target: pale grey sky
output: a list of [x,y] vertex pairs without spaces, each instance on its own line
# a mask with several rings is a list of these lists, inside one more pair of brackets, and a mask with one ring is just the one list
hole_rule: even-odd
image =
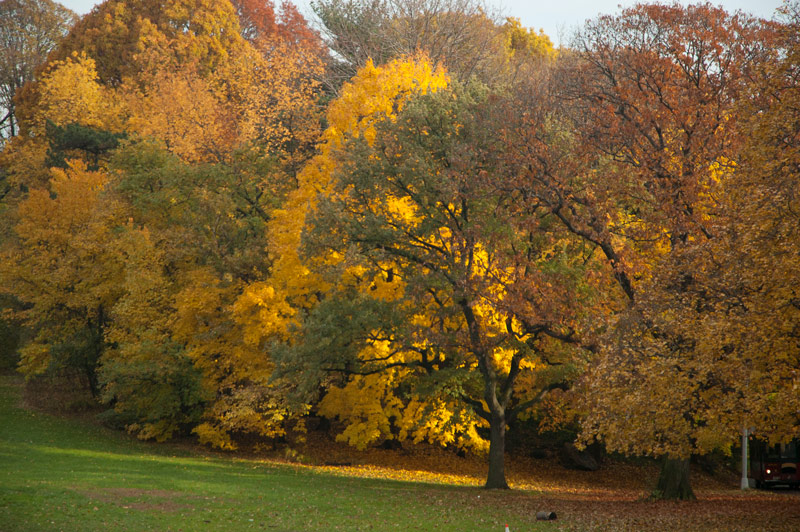
[[[524,26],[544,30],[556,44],[565,39],[566,41],[574,27],[582,26],[586,19],[591,19],[600,14],[611,14],[619,12],[619,6],[626,7],[636,4],[638,0],[487,0],[488,3],[498,6],[504,16],[518,17]],[[765,18],[771,18],[776,8],[783,4],[782,0],[711,0],[712,4],[721,5],[729,11],[741,10]],[[81,14],[88,12],[96,2],[92,0],[60,0],[65,6]],[[307,16],[311,15],[307,0],[296,0],[295,2]],[[694,3],[683,0],[683,4]]]

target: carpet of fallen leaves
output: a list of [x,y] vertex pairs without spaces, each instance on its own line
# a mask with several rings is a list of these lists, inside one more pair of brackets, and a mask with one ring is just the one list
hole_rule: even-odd
[[[648,497],[658,474],[658,465],[649,462],[637,463],[607,459],[598,472],[571,471],[560,466],[555,458],[546,459],[512,456],[507,461],[507,476],[513,492],[486,492],[478,499],[472,491],[453,490],[450,497],[470,499],[460,502],[479,511],[480,505],[506,505],[532,515],[541,510],[554,511],[558,516],[557,527],[561,530],[581,530],[756,531],[800,531],[800,492],[786,489],[740,491],[738,476],[731,471],[710,476],[693,468],[692,481],[698,501],[686,502],[651,501]],[[341,475],[480,487],[485,480],[486,464],[482,457],[460,457],[451,452],[427,446],[403,446],[402,450],[372,449],[361,451],[333,442],[326,438],[310,435],[309,441],[283,457],[299,466]],[[426,498],[425,488],[420,488],[419,497]]]

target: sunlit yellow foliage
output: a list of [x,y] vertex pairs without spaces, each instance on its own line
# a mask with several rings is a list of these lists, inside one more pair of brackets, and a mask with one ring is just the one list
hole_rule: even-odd
[[331,387],[319,406],[319,413],[330,418],[337,417],[347,424],[345,430],[337,436],[337,440],[346,442],[362,450],[371,444],[392,436],[392,418],[402,417],[403,403],[392,392],[392,388],[396,385],[403,372],[394,371],[365,376],[357,376],[348,381],[344,387]]
[[368,140],[374,139],[376,123],[387,119],[391,120],[403,107],[404,100],[414,95],[434,92],[447,86],[448,78],[442,69],[434,68],[425,57],[412,57],[394,60],[386,65],[376,67],[370,60],[342,90],[339,98],[331,104],[328,113],[329,126],[324,135],[324,140],[329,149],[340,145],[346,136],[358,137],[362,136]]
[[514,17],[508,17],[505,23],[502,27],[506,51],[509,57],[519,59],[523,58],[554,59],[557,53],[549,37],[540,29],[538,33],[531,29],[523,27],[519,19]]
[[[467,415],[454,404],[438,399],[416,397],[400,399],[394,391],[411,372],[406,368],[395,368],[389,371],[363,376],[354,376],[342,387],[332,386],[320,403],[318,413],[328,417],[336,417],[345,424],[344,430],[337,436],[337,440],[345,442],[362,450],[372,444],[385,440],[411,440],[415,443],[425,442],[445,446],[453,446],[481,453],[488,450],[488,442],[477,434],[475,425],[485,425],[474,416]],[[392,347],[388,342],[376,342],[362,352],[361,357],[374,358],[387,355]],[[399,352],[395,357],[398,361],[406,356]]]
[[230,431],[244,431],[270,438],[283,434],[287,410],[281,399],[279,391],[272,389],[268,383],[273,367],[265,352],[265,341],[283,333],[293,314],[293,310],[274,298],[274,290],[263,282],[247,286],[240,295],[238,284],[224,283],[209,269],[197,269],[187,274],[187,284],[175,298],[176,310],[175,338],[186,344],[188,356],[202,372],[209,388],[218,391],[216,398],[204,415],[206,421],[197,427],[196,431],[202,442],[225,449],[236,448],[229,436]]
[[[228,432],[249,432],[272,438],[283,433],[287,412],[282,396],[268,383],[273,368],[264,350],[266,342],[285,334],[294,312],[272,286],[261,281],[267,268],[261,229],[270,209],[294,183],[296,171],[310,154],[321,130],[318,90],[323,65],[318,56],[288,39],[260,39],[258,51],[241,37],[235,12],[227,0],[182,0],[166,3],[147,0],[108,0],[83,19],[52,56],[20,106],[24,133],[3,151],[1,163],[21,196],[32,189],[19,211],[19,247],[3,246],[17,254],[2,276],[17,282],[27,269],[77,261],[87,271],[56,287],[59,275],[44,275],[39,286],[13,292],[22,300],[40,298],[33,313],[46,311],[51,299],[68,298],[69,307],[92,303],[84,318],[96,328],[99,352],[106,351],[103,367],[107,396],[124,415],[133,413],[139,421],[128,426],[141,437],[167,438],[178,428],[197,422],[191,413],[171,412],[159,419],[171,405],[187,411],[208,403],[199,432],[205,441],[229,448]],[[60,127],[72,124],[127,135],[131,149],[124,163],[135,168],[114,174],[108,192],[84,191],[74,216],[64,211],[74,196],[60,189],[63,171],[55,171],[51,190],[47,190],[48,121]],[[48,336],[60,336],[45,328],[42,343],[29,345],[27,374],[43,371],[49,363]],[[90,235],[81,227],[58,226],[83,217],[98,225]],[[186,165],[146,149],[135,148],[163,145]],[[151,376],[157,382],[144,394],[135,389]],[[214,182],[187,183],[187,175],[197,175]],[[198,204],[209,213],[196,223]],[[169,397],[177,389],[186,389],[185,397]],[[249,238],[256,242],[247,249],[240,240]],[[203,387],[197,387],[196,375],[202,373]],[[121,198],[132,199],[131,204],[116,205]],[[76,330],[87,324],[63,325]],[[94,255],[75,248],[90,247]],[[68,175],[86,170],[77,166]],[[107,211],[116,208],[113,220]]]
[[293,318],[295,314],[295,310],[278,297],[274,288],[265,282],[259,282],[247,286],[238,298],[232,308],[236,320],[243,330],[243,339],[246,344],[257,349],[263,347],[263,341],[284,333],[287,325]]
[[328,127],[319,148],[320,153],[308,163],[298,177],[299,188],[291,194],[282,208],[275,211],[273,220],[270,225],[271,251],[275,257],[273,282],[283,297],[296,302],[318,290],[325,291],[326,285],[309,271],[308,267],[299,259],[298,250],[307,212],[315,205],[315,196],[320,193],[328,193],[335,162],[332,158],[332,150],[340,146],[346,137],[374,139],[376,124],[384,120],[391,120],[409,97],[446,87],[448,79],[443,70],[435,68],[423,57],[411,57],[395,60],[384,66],[377,67],[370,62],[342,89],[340,97],[331,103],[328,112]]
[[456,414],[458,404],[449,404],[440,399],[424,401],[417,399],[411,399],[403,409],[402,416],[398,422],[399,428],[399,439],[411,438],[414,443],[424,442],[446,446],[454,446],[461,449],[468,449],[477,453],[486,453],[489,448],[489,442],[480,436],[476,430],[476,426],[485,426],[486,423],[471,415],[464,417],[464,413]]

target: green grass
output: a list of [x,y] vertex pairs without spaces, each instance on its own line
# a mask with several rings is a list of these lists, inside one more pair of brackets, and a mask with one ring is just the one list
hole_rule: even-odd
[[415,530],[502,531],[506,522],[515,530],[551,530],[550,524],[536,523],[529,511],[514,510],[514,502],[525,493],[490,492],[474,488],[334,476],[291,466],[200,455],[171,445],[153,445],[130,439],[127,435],[73,419],[64,419],[20,408],[18,379],[0,376],[0,532],[32,531],[219,530],[230,532],[245,530],[309,531],[314,530]]

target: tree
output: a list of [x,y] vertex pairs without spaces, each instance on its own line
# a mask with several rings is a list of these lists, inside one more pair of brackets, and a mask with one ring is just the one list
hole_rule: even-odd
[[[48,121],[46,125],[46,132],[49,144],[47,155],[46,165],[50,167],[59,167],[64,168],[68,167],[67,159],[81,158],[90,161],[89,170],[96,171],[100,169],[101,156],[107,157],[109,153],[119,147],[120,141],[127,136],[123,133],[114,133],[74,123],[60,126]],[[82,152],[82,157],[75,154]]]
[[[744,96],[753,67],[771,56],[769,23],[708,6],[638,5],[615,17],[605,16],[588,24],[573,45],[577,52],[562,58],[563,69],[554,74],[561,89],[553,100],[549,88],[541,91],[544,101],[565,113],[548,112],[534,103],[526,108],[529,131],[522,125],[513,125],[519,133],[513,168],[523,170],[521,185],[533,202],[547,205],[566,228],[600,250],[617,289],[610,299],[610,333],[600,345],[599,357],[588,376],[584,436],[598,436],[610,450],[667,456],[662,496],[669,498],[692,498],[688,480],[688,466],[672,463],[687,460],[692,452],[705,452],[724,443],[710,434],[724,434],[728,443],[736,435],[727,419],[718,415],[729,399],[725,385],[733,375],[700,354],[697,344],[681,333],[683,310],[690,307],[689,293],[694,277],[687,258],[715,237],[713,226],[719,185],[737,158],[741,138],[734,106]],[[566,128],[568,141],[553,142],[552,124]]]
[[288,194],[280,208],[274,210],[269,226],[270,249],[276,258],[270,278],[270,283],[280,295],[296,307],[309,308],[318,300],[317,294],[325,291],[328,286],[303,264],[299,255],[300,240],[306,215],[314,206],[317,195],[326,191],[331,185],[331,173],[333,169],[332,151],[349,137],[374,137],[376,124],[384,120],[391,120],[407,99],[416,94],[439,90],[447,84],[448,79],[443,70],[433,68],[428,61],[410,58],[403,60],[395,60],[380,68],[369,62],[350,83],[344,85],[341,95],[328,106],[327,116],[328,127],[322,135],[318,154],[307,163],[297,177],[298,186]]
[[116,228],[114,250],[124,267],[119,286],[119,294],[108,311],[109,319],[105,336],[106,345],[98,362],[98,379],[102,387],[102,400],[113,408],[113,418],[141,439],[153,439],[163,441],[198,424],[205,409],[213,397],[213,392],[204,380],[202,373],[194,364],[185,347],[174,334],[175,310],[172,301],[176,290],[164,264],[165,253],[157,248],[147,229],[137,228],[130,222],[125,226]]
[[[229,80],[216,78],[214,73],[228,63],[242,64],[247,56],[257,57],[256,53],[240,35],[237,21],[229,2],[219,2],[201,5],[191,2],[156,3],[131,0],[106,2],[82,19],[51,54],[38,79],[22,88],[16,100],[22,140],[4,154],[12,177],[42,174],[42,156],[46,149],[42,144],[44,126],[48,119],[60,127],[72,122],[81,126],[98,127],[116,134],[126,131],[165,136],[171,133],[173,145],[177,136],[195,134],[197,130],[221,137],[219,142],[227,149],[238,128],[228,132],[236,117],[235,105],[222,106],[220,99],[233,97],[224,85]],[[210,149],[207,135],[195,135],[199,148],[184,140],[177,149],[190,156],[201,157],[196,152]],[[187,105],[186,90],[196,90],[197,105]],[[174,128],[160,127],[161,119],[178,122]],[[163,72],[181,73],[173,78],[164,78]],[[187,128],[186,121],[199,124],[192,130]],[[161,82],[164,91],[152,85]],[[166,99],[158,102],[161,91]]]
[[117,178],[112,185],[113,192],[127,205],[130,218],[136,225],[123,231],[124,241],[118,247],[126,265],[125,292],[113,309],[114,327],[110,330],[116,346],[104,361],[102,375],[107,399],[112,399],[121,419],[142,437],[166,438],[177,430],[195,429],[203,442],[230,449],[235,447],[229,432],[257,434],[264,437],[278,436],[283,429],[279,400],[264,407],[263,397],[274,398],[276,394],[265,385],[271,368],[258,335],[249,326],[259,309],[258,301],[246,305],[245,287],[268,275],[270,260],[263,250],[267,247],[264,211],[275,198],[263,197],[264,204],[247,195],[254,192],[239,181],[243,172],[261,173],[259,167],[247,168],[243,160],[236,169],[224,164],[189,165],[153,141],[128,144],[117,151],[110,164]]
[[452,76],[464,80],[476,73],[488,82],[500,70],[504,61],[502,36],[494,14],[479,0],[418,0],[410,1],[388,0],[320,0],[312,3],[312,8],[324,26],[323,36],[336,58],[331,64],[328,85],[335,90],[351,77],[371,59],[377,66],[404,55],[424,52],[434,64],[442,63]]
[[[44,188],[50,176],[47,163],[48,150],[60,151],[56,145],[51,146],[51,141],[58,145],[60,128],[88,128],[96,133],[103,131],[113,136],[124,131],[127,117],[123,107],[110,90],[98,83],[94,61],[84,55],[75,55],[64,61],[52,62],[35,83],[27,84],[20,94],[17,116],[20,128],[19,135],[11,140],[0,155],[8,175],[9,184],[18,191],[27,188]],[[78,158],[86,157],[85,162],[90,165],[99,162],[94,155],[82,150],[69,150],[68,156]]]
[[[691,271],[691,282],[686,282],[680,318],[674,320],[673,329],[693,344],[696,357],[709,376],[703,379],[705,394],[716,393],[715,402],[708,401],[706,417],[716,419],[706,430],[727,431],[728,439],[739,429],[749,427],[773,443],[784,442],[798,434],[796,383],[798,356],[796,337],[798,328],[797,275],[797,202],[795,192],[798,182],[798,100],[800,93],[797,74],[799,13],[798,5],[787,7],[773,43],[776,54],[773,59],[757,65],[746,97],[737,102],[735,113],[741,117],[742,148],[733,167],[720,175],[714,197],[717,203],[711,223],[713,238],[694,246],[692,252],[676,256],[681,264],[664,272],[663,282],[676,282],[676,272]],[[722,386],[709,386],[710,379],[723,382]]]
[[[526,218],[509,219],[517,198],[496,187],[496,143],[477,111],[487,105],[487,90],[478,85],[416,96],[405,102],[393,120],[381,120],[362,135],[347,137],[331,151],[330,184],[323,189],[312,217],[306,219],[306,265],[325,280],[329,291],[310,309],[299,331],[301,340],[276,354],[312,391],[332,373],[338,375],[327,414],[345,406],[341,417],[355,423],[344,434],[347,439],[372,438],[397,426],[396,438],[414,434],[413,426],[440,423],[444,433],[457,426],[456,439],[478,438],[475,427],[485,424],[490,431],[488,488],[505,488],[504,453],[506,425],[538,399],[535,393],[524,402],[518,395],[521,376],[535,374],[549,357],[563,357],[565,349],[556,339],[569,337],[578,314],[572,296],[582,291],[582,261],[571,245],[579,242],[565,233],[551,233],[552,221],[531,210]],[[356,403],[341,396],[367,391],[369,397]]]
[[76,19],[75,14],[61,4],[48,0],[3,0],[0,4],[0,114],[0,143],[16,135],[18,131],[14,99],[16,92],[27,83],[33,81],[35,69],[45,62],[48,54],[64,38]]
[[233,5],[238,17],[242,36],[257,47],[259,41],[276,39],[311,48],[316,48],[322,51],[322,45],[319,35],[308,26],[307,22],[295,5],[287,1],[281,2],[280,6],[276,11],[275,2],[268,0],[234,0]]
[[21,349],[20,369],[29,377],[49,371],[77,370],[84,376],[93,395],[97,396],[100,390],[96,372],[97,364],[105,348],[106,341],[105,332],[109,322],[108,312],[118,297],[123,266],[111,247],[107,246],[113,226],[119,222],[119,212],[115,203],[105,201],[102,193],[108,179],[104,172],[91,172],[78,162],[66,170],[54,169],[49,189],[35,189],[19,204],[14,239],[6,242],[1,263],[4,291],[25,305],[18,314],[35,333],[35,339]]
[[502,27],[505,38],[505,45],[508,51],[509,55],[518,59],[531,58],[555,58],[556,52],[549,37],[540,29],[538,33],[528,28],[523,27],[519,19],[510,16]]
[[167,3],[148,0],[111,0],[102,3],[82,18],[53,52],[49,61],[65,60],[75,52],[84,53],[96,62],[99,80],[104,85],[114,87],[128,78],[134,78],[143,67],[138,58],[145,49],[151,54],[158,53],[168,62],[179,64],[196,62],[204,75],[212,71],[243,50],[245,42],[240,35],[237,18],[230,3],[223,0],[200,1],[196,0],[181,0]]
[[800,23],[800,4],[793,2],[783,7],[777,42],[778,60],[761,65],[753,87],[753,97],[743,101],[739,112],[747,118],[743,129],[746,142],[732,179],[726,182],[724,232],[715,257],[724,258],[724,274],[713,278],[710,270],[707,280],[717,294],[735,294],[734,301],[719,307],[718,320],[706,320],[704,331],[730,341],[720,341],[725,350],[733,349],[742,367],[737,399],[748,425],[754,426],[761,437],[774,443],[787,441],[800,433],[797,392],[799,352],[797,339],[800,322],[798,291],[798,207],[797,189],[800,182]]

